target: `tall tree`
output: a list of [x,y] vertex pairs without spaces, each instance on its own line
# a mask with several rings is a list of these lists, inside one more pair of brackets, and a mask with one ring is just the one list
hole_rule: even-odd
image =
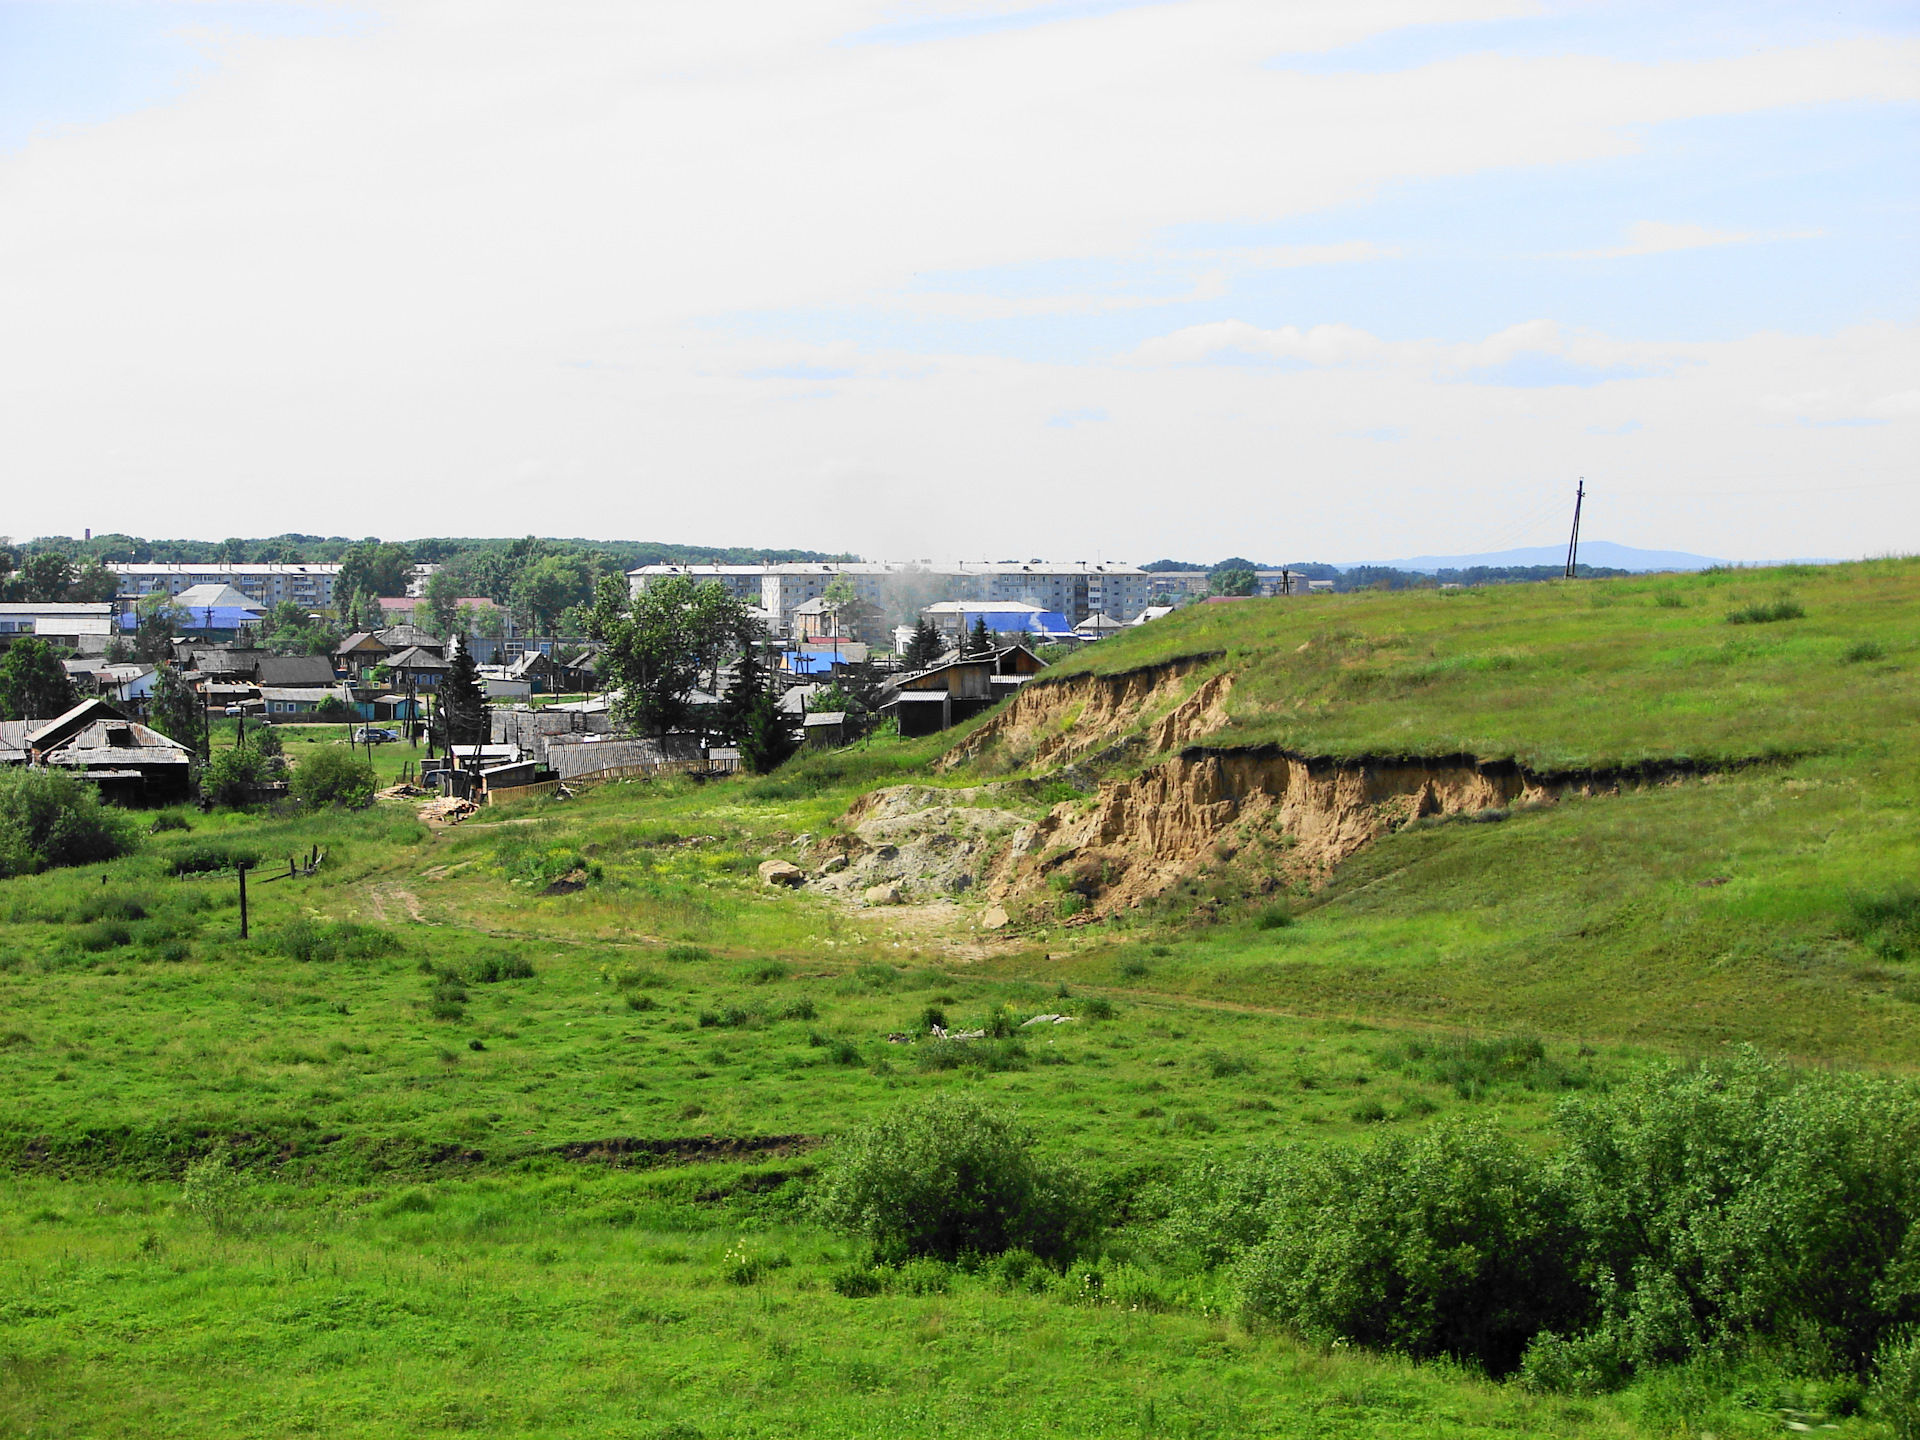
[[513,591],[514,606],[525,618],[534,634],[556,632],[561,614],[569,608],[589,602],[593,594],[593,575],[586,556],[575,552],[542,556],[531,561],[523,571]]
[[185,611],[165,591],[156,591],[142,598],[136,605],[136,622],[133,642],[134,658],[141,663],[157,663],[171,657],[171,644],[185,618]]
[[247,544],[245,540],[237,537],[231,537],[224,540],[214,548],[213,556],[216,561],[222,564],[244,564],[247,559]]
[[0,713],[13,720],[52,720],[76,704],[74,688],[62,665],[45,642],[33,637],[23,637],[15,640],[0,659]]
[[16,583],[22,599],[29,603],[53,603],[66,601],[67,593],[75,578],[74,566],[67,555],[50,551],[33,554],[21,564]]
[[477,664],[469,646],[462,644],[455,649],[450,661],[451,669],[442,686],[440,697],[440,712],[445,726],[447,744],[482,745],[490,742],[490,715]]
[[749,607],[715,583],[700,584],[685,576],[666,576],[629,597],[624,577],[609,576],[601,580],[588,633],[603,646],[601,672],[603,684],[620,687],[613,707],[616,718],[640,733],[661,736],[685,726],[689,718],[689,696],[697,687],[702,671],[758,641],[761,630]]
[[204,702],[177,666],[167,663],[159,668],[150,708],[149,723],[157,730],[189,748],[202,758],[206,758],[206,714]]
[[336,593],[358,594],[372,597],[396,597],[405,595],[412,566],[411,555],[404,546],[370,540],[348,547],[341,557],[342,568],[336,581]]
[[778,767],[797,750],[789,719],[781,710],[764,666],[760,664],[753,646],[749,646],[736,667],[734,678],[722,701],[723,721],[730,739],[741,752],[742,761],[752,773],[767,773]]
[[434,633],[444,637],[452,634],[458,622],[458,587],[453,573],[444,567],[435,571],[429,578],[424,588],[425,607]]
[[931,665],[947,648],[944,638],[932,621],[923,617],[915,624],[914,633],[903,656],[904,663],[908,669],[920,669]]
[[65,598],[74,603],[99,603],[113,600],[120,591],[120,578],[118,573],[95,560],[80,568],[68,586]]
[[1210,586],[1214,594],[1222,596],[1250,596],[1255,592],[1258,582],[1257,575],[1252,569],[1236,567],[1215,572],[1211,577]]
[[992,632],[988,629],[984,616],[978,616],[969,633],[965,649],[968,656],[975,657],[992,654],[996,647],[995,640]]

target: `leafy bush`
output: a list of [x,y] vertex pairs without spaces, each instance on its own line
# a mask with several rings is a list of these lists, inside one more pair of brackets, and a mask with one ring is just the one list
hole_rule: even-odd
[[80,923],[101,919],[134,921],[148,918],[152,903],[150,899],[122,894],[92,893],[83,897],[68,914],[69,922]]
[[1873,1396],[1881,1419],[1886,1422],[1897,1440],[1920,1440],[1920,1329],[1908,1327],[1893,1334],[1881,1347],[1876,1358]]
[[1438,1127],[1412,1139],[1394,1138],[1365,1149],[1286,1150],[1266,1178],[1265,1238],[1242,1258],[1237,1268],[1243,1306],[1252,1314],[1289,1321],[1305,1333],[1402,1351],[1420,1358],[1447,1354],[1504,1373],[1516,1367],[1528,1342],[1543,1329],[1577,1320],[1585,1308],[1570,1257],[1571,1232],[1562,1199],[1542,1182],[1538,1167],[1497,1129],[1479,1122]]
[[305,806],[316,809],[334,806],[349,809],[361,809],[371,804],[377,782],[373,768],[352,747],[326,747],[305,756],[293,771],[291,792]]
[[192,828],[187,818],[178,811],[166,810],[155,815],[148,827],[148,833],[156,835],[172,831],[188,831]]
[[0,877],[37,873],[45,869],[109,860],[133,852],[140,843],[137,823],[130,815],[104,805],[94,784],[62,769],[20,766],[0,770]]
[[173,873],[181,876],[215,873],[240,867],[253,868],[260,864],[261,854],[256,848],[242,844],[214,841],[203,841],[175,850],[171,862]]
[[272,774],[268,759],[255,748],[238,746],[215,751],[202,769],[200,783],[202,794],[217,806],[232,808],[247,803],[254,789],[268,782]]
[[845,1138],[824,1165],[812,1201],[819,1218],[828,1225],[865,1236],[880,1256],[895,1262],[918,1256],[952,1261],[965,1254],[991,1255],[1019,1247],[1052,1261],[1071,1257],[1094,1232],[1094,1215],[1087,1187],[1072,1169],[1039,1158],[1032,1134],[1012,1116],[967,1096],[939,1095],[903,1104],[876,1123]]
[[233,1168],[229,1151],[223,1145],[187,1166],[179,1204],[183,1210],[221,1232],[240,1229],[252,1201],[252,1187],[245,1175]]
[[400,949],[400,941],[390,933],[376,927],[347,922],[328,922],[300,919],[283,926],[273,933],[269,942],[276,950],[292,959],[305,963],[374,958],[394,953]]
[[1728,623],[1739,625],[1772,623],[1789,620],[1804,618],[1806,611],[1797,601],[1785,597],[1769,602],[1756,602],[1730,612],[1727,617]]
[[1807,1364],[1861,1373],[1889,1331],[1920,1316],[1912,1273],[1920,1230],[1920,1099],[1910,1085],[1858,1076],[1798,1074],[1742,1050],[1725,1062],[1655,1073],[1615,1093],[1568,1102],[1558,1122],[1567,1142],[1550,1182],[1567,1197],[1599,1315],[1590,1340],[1598,1369],[1621,1373],[1765,1340],[1797,1352]]
[[81,949],[90,953],[96,953],[131,944],[132,934],[126,925],[117,922],[102,920],[82,927],[74,938]]
[[532,978],[535,973],[532,963],[522,955],[510,955],[505,957],[487,956],[478,961],[471,969],[470,977],[475,983],[490,984],[507,980]]
[[701,947],[687,944],[672,944],[665,947],[662,953],[662,958],[671,962],[689,962],[712,960],[711,952]]
[[1103,996],[1097,996],[1084,1000],[1080,1007],[1083,1017],[1089,1020],[1106,1021],[1114,1019],[1117,1013],[1116,1009],[1111,1000]]
[[1886,650],[1882,644],[1871,640],[1861,640],[1852,643],[1844,650],[1841,657],[1844,663],[1854,664],[1876,662],[1886,658]]
[[1290,908],[1283,904],[1268,906],[1255,917],[1255,927],[1262,931],[1285,928],[1293,924],[1295,918]]

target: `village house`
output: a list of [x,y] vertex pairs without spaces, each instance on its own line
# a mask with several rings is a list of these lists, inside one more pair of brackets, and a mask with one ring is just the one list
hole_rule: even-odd
[[121,805],[161,805],[181,802],[191,797],[191,755],[188,748],[148,727],[128,719],[122,711],[98,698],[85,700],[51,721],[0,721],[0,763],[51,766],[83,772],[99,786],[103,798]]
[[1030,648],[1016,645],[994,651],[988,655],[965,659],[951,653],[929,668],[894,676],[883,685],[880,713],[895,719],[902,737],[922,736],[942,730],[983,711],[1014,691],[1047,666]]

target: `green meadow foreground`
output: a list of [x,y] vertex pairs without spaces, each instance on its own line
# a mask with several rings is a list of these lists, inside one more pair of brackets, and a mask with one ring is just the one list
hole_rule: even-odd
[[[1920,1376],[1876,1380],[1920,1311],[1914,1064],[1920,1060],[1919,563],[1203,606],[1090,649],[999,715],[925,742],[876,741],[755,778],[622,784],[431,828],[394,801],[360,813],[187,815],[120,860],[0,880],[0,1434],[29,1436],[526,1434],[691,1437],[818,1435],[1629,1435],[1920,1434]],[[1271,809],[1218,817],[1190,868],[1150,895],[1125,890],[1126,835],[1077,852],[1064,840],[970,888],[915,891],[898,908],[761,883],[765,859],[817,869],[868,791],[909,783],[1067,834],[1113,791],[1198,748],[1356,767],[1465,755],[1583,784],[1501,807],[1396,811],[1370,841],[1316,872]],[[1042,1161],[1077,1177],[1077,1242],[915,1258],[821,1208],[853,1135],[908,1106],[955,1099],[1019,1114]],[[1155,725],[1214,693],[1204,726],[1155,749]],[[1699,1201],[1680,1239],[1653,1237],[1684,1190]],[[250,939],[239,940],[235,859],[250,859]],[[316,844],[327,853],[317,876],[268,879]],[[1132,675],[1144,700],[1109,704],[1097,686]],[[932,1025],[989,1033],[942,1043]]]

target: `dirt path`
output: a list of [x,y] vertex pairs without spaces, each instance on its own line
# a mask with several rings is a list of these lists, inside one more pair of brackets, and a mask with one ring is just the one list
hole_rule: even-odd
[[361,891],[361,898],[377,923],[388,923],[391,911],[404,911],[406,918],[418,923],[427,923],[418,898],[402,884],[395,882],[381,882],[368,885]]

